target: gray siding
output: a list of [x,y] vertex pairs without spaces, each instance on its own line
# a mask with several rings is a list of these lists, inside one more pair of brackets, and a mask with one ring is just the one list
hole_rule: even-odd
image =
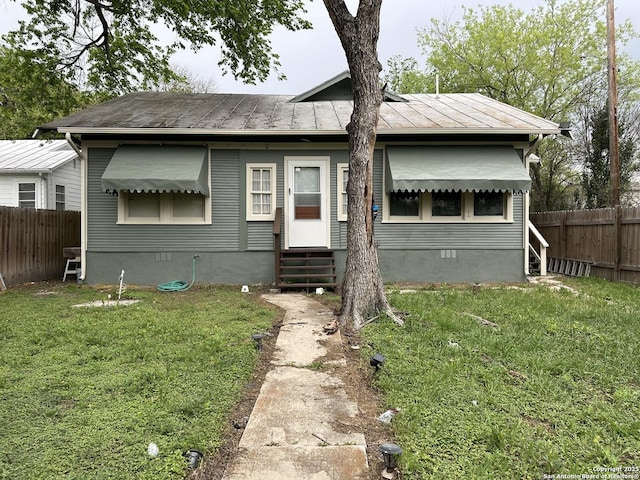
[[374,189],[375,201],[379,208],[378,218],[375,225],[375,236],[381,250],[388,249],[484,249],[488,250],[505,249],[522,249],[523,241],[523,209],[524,195],[515,194],[513,198],[513,223],[382,223],[384,204],[383,180],[384,168],[382,151],[376,151],[374,167]]
[[244,185],[240,183],[241,170],[244,178],[244,171],[240,164],[240,152],[236,150],[211,150],[211,190],[212,212],[212,226],[195,226],[198,232],[204,232],[195,235],[199,236],[203,235],[207,237],[200,240],[205,241],[205,251],[238,251],[240,247],[241,222],[244,226]]
[[88,241],[87,250],[95,252],[182,252],[199,253],[209,251],[238,251],[239,226],[237,193],[238,189],[237,159],[232,163],[226,163],[223,158],[215,157],[212,161],[215,167],[220,167],[222,171],[212,175],[212,216],[215,222],[211,225],[117,225],[117,197],[103,192],[101,188],[101,177],[115,150],[102,148],[90,148],[89,152],[87,216],[90,220],[88,224]]
[[[276,206],[284,207],[284,156],[330,156],[330,173],[331,245],[335,249],[339,276],[343,273],[346,254],[346,238],[347,222],[337,220],[337,163],[348,163],[348,152],[344,150],[211,150],[211,183],[212,225],[117,225],[117,197],[101,192],[101,177],[115,150],[108,148],[90,148],[88,167],[88,204],[87,283],[114,283],[121,270],[126,266],[128,282],[132,284],[151,285],[174,279],[190,280],[193,254],[197,253],[197,281],[201,283],[225,283],[240,284],[271,283],[273,279],[273,222],[246,221],[246,163],[276,163]],[[514,196],[513,223],[487,224],[476,223],[444,224],[425,223],[421,224],[382,223],[383,211],[383,150],[377,149],[374,155],[374,187],[375,203],[381,208],[375,224],[375,236],[380,248],[380,263],[385,281],[443,282],[496,281],[522,281],[524,277],[523,220],[523,195]]]
[[392,249],[396,248],[411,249],[421,249],[425,248],[434,249],[513,249],[522,248],[523,242],[523,232],[522,203],[525,198],[521,195],[516,195],[513,204],[514,213],[513,223],[425,223],[417,224],[395,223],[381,223],[375,225],[375,235],[381,249]]

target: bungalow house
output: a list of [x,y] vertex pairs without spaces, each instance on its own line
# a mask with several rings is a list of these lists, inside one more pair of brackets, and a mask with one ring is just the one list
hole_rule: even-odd
[[0,205],[14,207],[60,210],[80,210],[80,164],[78,155],[65,140],[0,140]]
[[[82,154],[83,227],[82,248],[84,280],[91,284],[114,283],[123,268],[130,284],[153,285],[176,279],[191,280],[194,262],[197,283],[274,284],[281,286],[332,284],[342,278],[346,256],[348,140],[345,128],[352,112],[351,82],[346,72],[298,96],[145,92],[128,94],[41,126],[41,130],[62,133]],[[562,133],[559,125],[478,94],[428,94],[399,96],[387,92],[380,113],[373,169],[376,208],[375,233],[384,281],[421,282],[518,282],[526,280],[529,253],[528,192],[530,187],[529,160],[542,136]]]

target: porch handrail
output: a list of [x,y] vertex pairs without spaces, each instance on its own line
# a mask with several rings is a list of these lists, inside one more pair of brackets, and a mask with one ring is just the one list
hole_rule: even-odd
[[536,257],[540,263],[540,276],[547,276],[547,255],[546,250],[549,246],[549,244],[543,236],[531,222],[528,222],[529,231],[533,234],[538,241],[540,245],[540,253],[536,252],[535,248],[529,242],[529,249]]
[[279,287],[280,269],[281,241],[282,210],[282,207],[277,207],[275,210],[274,222],[273,225],[274,247],[274,255],[275,259],[274,264],[275,265],[274,270],[275,277],[274,280],[276,289]]

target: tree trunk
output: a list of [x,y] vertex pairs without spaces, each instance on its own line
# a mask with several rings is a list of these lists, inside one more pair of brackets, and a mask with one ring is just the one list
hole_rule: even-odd
[[323,0],[345,51],[353,85],[354,107],[347,129],[349,136],[349,174],[347,188],[348,203],[347,248],[346,268],[342,286],[342,304],[340,319],[342,325],[350,321],[355,329],[361,328],[368,318],[381,312],[393,315],[387,301],[379,266],[377,247],[374,237],[372,208],[373,202],[373,155],[375,146],[377,125],[382,96],[379,80],[379,73],[382,68],[377,56],[377,44],[379,33],[381,0],[360,0],[356,16],[351,15],[343,0]]

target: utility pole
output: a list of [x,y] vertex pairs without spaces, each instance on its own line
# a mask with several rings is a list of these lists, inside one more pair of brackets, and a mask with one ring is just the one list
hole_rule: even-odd
[[619,148],[618,129],[617,106],[618,97],[617,94],[615,40],[614,0],[608,0],[607,5],[607,43],[608,65],[608,107],[609,129],[609,149],[610,171],[611,197],[611,207],[616,207],[620,205],[620,169]]

